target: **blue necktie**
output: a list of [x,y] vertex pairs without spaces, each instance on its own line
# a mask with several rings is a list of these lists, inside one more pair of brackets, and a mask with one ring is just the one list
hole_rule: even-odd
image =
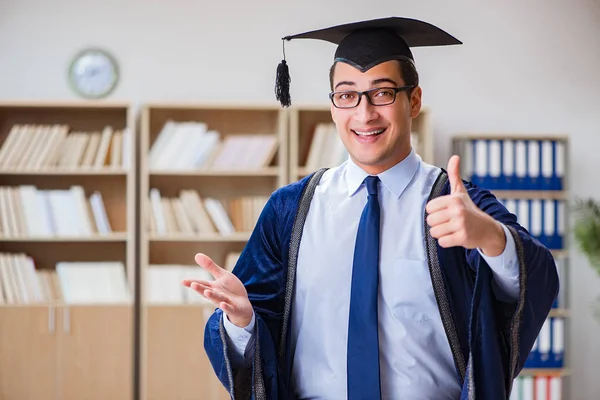
[[357,234],[353,264],[348,333],[347,364],[347,378],[348,400],[369,400],[380,399],[379,358],[378,325],[377,299],[378,293],[380,214],[377,192],[377,184],[380,179],[376,176],[368,176],[365,180],[368,194],[367,203],[362,213]]

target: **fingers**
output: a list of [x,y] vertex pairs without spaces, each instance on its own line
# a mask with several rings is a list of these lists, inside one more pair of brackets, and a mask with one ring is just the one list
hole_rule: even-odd
[[464,236],[462,232],[454,232],[454,233],[440,237],[438,240],[438,243],[441,247],[446,248],[458,246],[463,246],[464,238]]
[[194,259],[198,265],[206,269],[215,279],[220,276],[225,271],[217,265],[211,258],[202,253],[196,254]]
[[460,229],[460,225],[453,221],[448,221],[450,222],[443,223],[439,225],[434,226],[430,228],[430,232],[431,236],[437,239],[440,239],[446,236],[451,235],[458,231]]
[[456,199],[450,196],[442,196],[434,199],[430,201],[426,204],[426,209],[427,213],[432,214],[443,210],[456,203]]
[[183,285],[187,287],[191,287],[193,285],[191,284],[197,283],[203,285],[210,286],[210,282],[205,280],[189,279],[184,279],[182,282]]
[[[232,299],[227,295],[221,291],[212,286],[210,282],[198,280],[184,280],[184,285],[189,287],[201,295],[206,298],[217,306],[223,309],[234,310]],[[222,307],[224,303],[225,307]]]
[[449,209],[446,208],[428,215],[426,220],[428,225],[431,227],[435,227],[436,226],[447,222],[451,220],[452,218],[452,214]]
[[460,176],[460,159],[458,155],[453,155],[449,160],[447,169],[450,186],[451,190],[451,194],[462,192],[467,192],[463,184],[462,180]]

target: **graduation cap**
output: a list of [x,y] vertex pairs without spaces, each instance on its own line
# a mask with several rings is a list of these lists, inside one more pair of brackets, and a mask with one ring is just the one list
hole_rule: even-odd
[[289,70],[285,58],[285,42],[294,39],[315,39],[327,41],[338,45],[334,58],[334,62],[346,62],[363,72],[383,62],[393,60],[405,60],[414,63],[414,59],[411,51],[412,47],[449,45],[462,44],[459,40],[437,27],[429,23],[414,19],[399,17],[390,17],[345,24],[284,37],[282,38],[284,45],[284,58],[278,66],[275,89],[276,97],[285,108],[291,104],[291,99],[289,91],[290,81]]

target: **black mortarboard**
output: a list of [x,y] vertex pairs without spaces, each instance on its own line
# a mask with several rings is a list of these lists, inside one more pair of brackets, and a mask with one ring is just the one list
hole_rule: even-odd
[[[342,61],[349,64],[364,72],[374,66],[386,61],[404,59],[415,62],[410,47],[451,45],[463,43],[434,25],[418,20],[399,17],[384,18],[345,24],[289,36],[282,38],[283,42],[295,39],[315,39],[324,40],[338,45],[334,58],[334,62]],[[275,91],[277,98],[285,108],[292,103],[289,91],[290,78],[284,50],[284,57],[277,69],[277,74]]]

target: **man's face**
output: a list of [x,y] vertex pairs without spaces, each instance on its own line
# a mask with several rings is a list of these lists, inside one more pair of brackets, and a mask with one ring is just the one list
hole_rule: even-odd
[[[370,104],[366,96],[362,97],[360,103],[357,107],[346,109],[336,108],[332,103],[331,108],[332,118],[336,125],[338,133],[354,162],[370,174],[377,174],[388,169],[402,160],[410,151],[410,136],[412,121],[419,113],[421,105],[421,89],[418,87],[413,90],[410,100],[405,92],[398,92],[392,104],[381,106],[374,106]],[[404,86],[398,61],[389,61],[380,64],[363,73],[357,69],[345,63],[337,63],[333,77],[333,92],[352,90],[357,91],[363,91],[375,88],[391,88]]]

